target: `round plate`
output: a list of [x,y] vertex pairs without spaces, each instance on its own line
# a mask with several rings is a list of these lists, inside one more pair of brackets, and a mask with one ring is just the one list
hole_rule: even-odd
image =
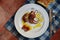
[[[25,5],[20,8],[19,9],[16,13],[14,21],[15,25],[16,28],[19,33],[23,36],[29,38],[35,38],[40,36],[47,30],[49,23],[49,19],[48,14],[45,9],[41,6],[36,4],[27,4]],[[44,19],[44,23],[42,27],[35,30],[29,31],[30,32],[25,32],[21,29],[22,25],[22,17],[25,13],[26,12],[31,11],[32,8],[34,8],[34,9],[39,11],[43,17]]]

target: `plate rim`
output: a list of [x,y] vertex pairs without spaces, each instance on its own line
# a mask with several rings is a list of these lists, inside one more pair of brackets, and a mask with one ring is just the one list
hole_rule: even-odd
[[[31,5],[31,4],[24,4],[26,5],[24,5],[18,9],[15,15],[14,22],[16,30],[20,33],[18,34],[21,34],[23,36],[19,31],[18,30],[16,26],[15,19],[16,21],[16,15],[19,9],[20,10],[23,6],[27,5]],[[37,5],[40,6],[46,11],[47,15],[48,15],[48,13],[46,10],[47,9],[45,9],[40,5],[36,4],[32,4],[33,5]],[[48,16],[48,22],[49,21],[49,17],[50,16]],[[48,23],[48,25],[49,27],[49,22]],[[48,28],[47,26],[46,31],[47,29]],[[45,33],[44,31],[43,35]],[[31,38],[29,37],[27,37],[27,38]],[[25,36],[23,37],[25,37],[27,36]],[[41,35],[40,34],[40,36],[41,36]],[[36,38],[36,37],[35,36],[35,38]]]

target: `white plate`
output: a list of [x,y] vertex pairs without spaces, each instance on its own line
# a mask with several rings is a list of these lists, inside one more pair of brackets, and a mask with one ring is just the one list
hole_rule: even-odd
[[[49,23],[49,19],[48,14],[45,9],[41,6],[36,4],[27,4],[25,5],[20,8],[19,9],[16,13],[14,22],[15,24],[15,26],[18,32],[23,36],[29,38],[35,38],[40,36],[47,30]],[[25,32],[21,29],[22,25],[22,16],[23,16],[25,12],[30,11],[31,11],[32,8],[34,8],[34,9],[39,11],[39,13],[40,11],[44,19],[44,23],[42,27],[37,29],[38,30],[34,30],[27,32]]]

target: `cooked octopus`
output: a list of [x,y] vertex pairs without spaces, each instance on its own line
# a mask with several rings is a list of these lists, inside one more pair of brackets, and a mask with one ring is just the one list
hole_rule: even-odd
[[28,20],[28,15],[30,14],[27,13],[25,14],[24,14],[22,18],[24,22],[27,22]]
[[35,11],[31,11],[28,15],[28,13],[24,14],[22,18],[24,22],[27,22],[35,24],[37,23],[37,21],[33,19],[37,17],[36,16]]
[[34,11],[31,11],[28,18],[29,18],[29,22],[35,24],[38,22],[33,19],[36,18],[36,15]]

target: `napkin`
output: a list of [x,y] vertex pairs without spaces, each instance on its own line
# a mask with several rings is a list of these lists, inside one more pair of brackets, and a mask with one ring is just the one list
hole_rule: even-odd
[[60,40],[60,29],[58,29],[56,33],[52,36],[50,40]]

